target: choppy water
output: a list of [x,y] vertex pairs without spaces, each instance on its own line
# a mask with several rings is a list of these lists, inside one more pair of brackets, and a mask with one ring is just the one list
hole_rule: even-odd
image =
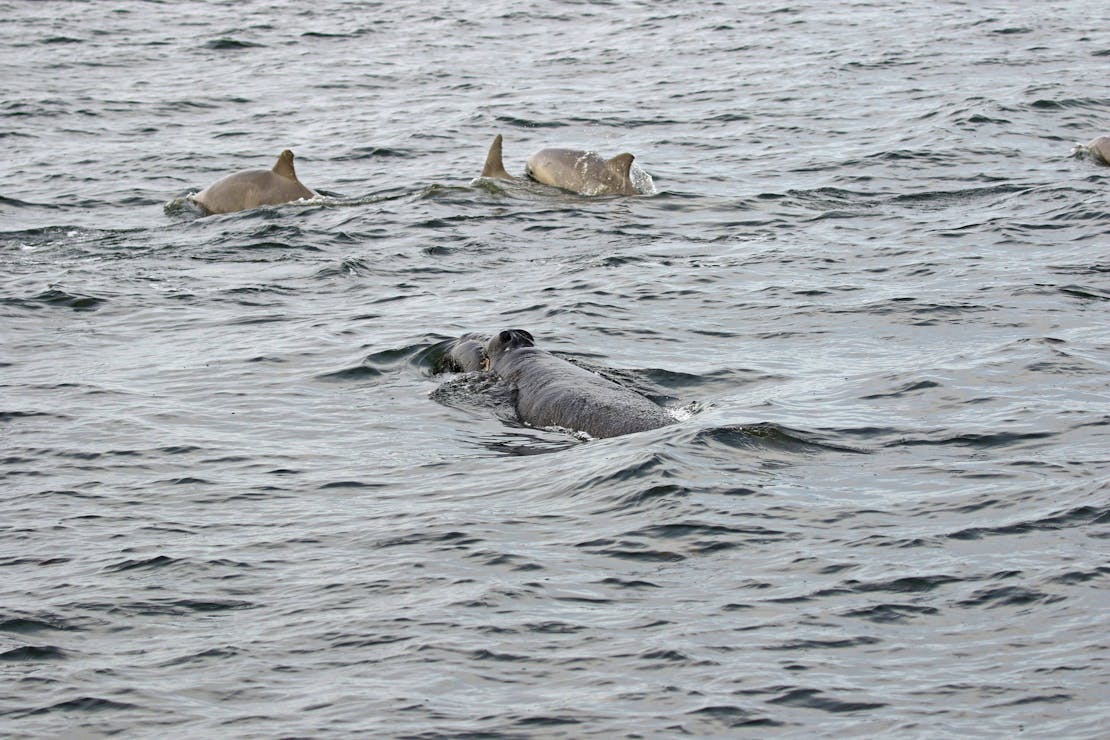
[[[1110,127],[1110,12],[1103,1],[1052,3],[796,3],[738,8],[712,3],[155,3],[0,2],[0,364],[0,735],[544,737],[811,734],[1100,736],[1110,722],[1107,597],[1110,478],[1110,170],[1069,151]],[[488,380],[432,372],[441,343],[464,332],[527,328],[545,348],[609,373],[673,408],[682,420],[667,428],[598,442],[514,424],[488,397]],[[534,188],[471,185],[497,132],[514,173],[532,151],[551,144],[633,152],[659,191],[652,197],[590,199]],[[231,170],[269,166],[284,147],[295,149],[300,178],[324,200],[204,219],[173,204]]]

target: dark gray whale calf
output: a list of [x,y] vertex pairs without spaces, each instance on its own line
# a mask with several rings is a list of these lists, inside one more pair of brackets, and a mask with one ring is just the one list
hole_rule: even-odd
[[[584,195],[634,195],[644,193],[634,182],[632,170],[634,155],[624,152],[608,160],[595,152],[569,149],[549,148],[533,154],[528,160],[526,170],[528,176],[538,182]],[[490,147],[481,177],[499,179],[516,179],[505,170],[502,157],[502,137],[499,133]],[[646,173],[639,172],[650,181]]]
[[487,337],[477,334],[465,334],[450,343],[437,363],[437,372],[473,372],[485,370],[485,352],[487,341]]
[[253,208],[264,205],[275,205],[292,201],[316,197],[316,193],[304,186],[296,176],[293,162],[294,156],[291,150],[285,149],[271,170],[248,170],[227,175],[191,198],[208,214],[229,213]]
[[535,347],[533,336],[525,330],[511,329],[492,337],[485,350],[491,370],[512,387],[516,412],[522,421],[535,427],[558,426],[585,432],[595,438],[604,438],[653,429],[673,423],[675,419],[662,407],[645,397],[623,386]]

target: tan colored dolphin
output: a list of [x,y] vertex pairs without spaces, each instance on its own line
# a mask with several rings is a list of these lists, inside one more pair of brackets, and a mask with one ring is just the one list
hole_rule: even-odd
[[294,167],[294,156],[291,150],[285,149],[271,170],[249,170],[230,174],[210,185],[191,199],[209,214],[227,213],[249,209],[264,205],[272,205],[316,197],[316,193],[304,186],[297,178]]
[[[634,156],[628,153],[622,153],[610,159],[606,159],[594,152],[579,150],[551,148],[542,150],[532,155],[527,161],[526,170],[528,176],[541,183],[585,195],[605,195],[612,194],[633,195],[642,193],[632,182],[631,172]],[[488,152],[482,176],[497,179],[514,179],[504,168],[502,157],[502,135],[497,135]]]
[[1091,156],[1095,161],[1103,164],[1110,165],[1110,135],[1103,135],[1096,138],[1089,142],[1083,147]]

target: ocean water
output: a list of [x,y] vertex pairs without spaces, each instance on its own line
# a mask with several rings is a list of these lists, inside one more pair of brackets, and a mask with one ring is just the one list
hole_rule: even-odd
[[[1110,722],[1110,513],[1110,170],[1072,148],[1110,129],[1110,12],[1104,2],[484,3],[240,2],[0,2],[0,733],[5,737],[594,737],[879,736],[1103,737]],[[449,338],[527,328],[540,346],[618,380],[667,406],[675,424],[606,441],[520,424],[489,376],[436,372]],[[474,181],[498,132],[511,173],[546,145],[633,152],[658,192],[644,197],[582,197],[533,185]],[[321,199],[201,218],[183,200],[229,171],[269,167],[284,147],[296,151],[298,175]]]

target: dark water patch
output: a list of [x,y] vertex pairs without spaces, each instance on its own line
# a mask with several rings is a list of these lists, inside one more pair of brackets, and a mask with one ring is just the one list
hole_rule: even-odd
[[60,648],[52,646],[23,646],[0,652],[0,662],[35,662],[53,660],[62,660],[68,657],[65,651]]
[[556,433],[547,433],[539,430],[529,434],[504,433],[481,441],[482,446],[494,453],[499,455],[520,456],[530,456],[550,454],[564,451],[582,444],[584,440],[566,434]]
[[[689,711],[686,715],[703,719],[708,719],[729,728],[758,727],[783,727],[784,723],[758,714],[738,706],[726,705],[712,705]],[[680,734],[689,734],[684,732]]]
[[912,394],[918,391],[941,387],[941,384],[935,381],[927,380],[913,382],[907,383],[892,391],[885,393],[865,395],[860,397],[861,400],[872,400],[886,398],[897,398]]
[[1077,108],[1082,109],[1090,109],[1098,111],[1104,111],[1110,107],[1110,98],[1064,98],[1059,100],[1049,99],[1037,99],[1030,104],[1030,107],[1036,110],[1056,110]]
[[351,257],[342,260],[337,264],[319,269],[313,276],[317,278],[348,277],[357,277],[373,273],[373,267],[364,259]]
[[841,650],[847,648],[878,644],[882,641],[877,638],[869,636],[860,636],[851,638],[835,639],[805,639],[791,640],[774,645],[763,646],[762,650],[773,651],[801,651],[819,649],[826,649]]
[[80,312],[95,311],[106,303],[106,299],[93,296],[71,293],[64,290],[52,288],[37,294],[28,299],[20,298],[5,298],[1,300],[3,304],[24,308],[35,309],[45,306],[67,308]]
[[1023,697],[1019,699],[997,705],[998,707],[1017,706],[1040,703],[1059,703],[1073,700],[1076,695],[1065,693],[1057,693],[1055,694],[1038,695]]
[[991,608],[1005,606],[1027,606],[1035,604],[1044,605],[1064,600],[1064,596],[1047,594],[1033,589],[1014,586],[999,587],[983,589],[975,592],[971,598],[956,602],[956,606],[967,607],[980,607]]
[[218,648],[210,648],[191,654],[179,656],[163,662],[159,665],[164,668],[174,668],[195,663],[218,663],[222,661],[235,658],[243,654],[242,650],[232,646],[225,646]]
[[605,538],[580,543],[575,546],[587,552],[604,555],[620,559],[650,563],[673,562],[678,562],[686,559],[686,555],[675,551],[656,548],[644,543],[630,540],[617,540]]
[[[977,449],[1001,448],[1013,446],[1024,446],[1028,443],[1039,440],[1050,439],[1056,436],[1056,432],[1046,431],[1040,432],[1026,432],[966,433],[947,436],[938,436],[934,438],[904,438],[896,441],[883,444],[884,447],[892,447],[933,445],[942,446],[948,445],[959,446],[964,446]],[[947,434],[940,431],[940,435]]]
[[794,453],[814,454],[831,451],[867,454],[864,450],[838,445],[821,439],[817,435],[789,428],[772,423],[765,422],[748,425],[733,425],[704,429],[696,433],[693,442],[701,446],[720,445],[736,449],[784,451]]
[[[554,715],[544,715],[546,716],[529,717],[516,719],[510,718],[514,727],[529,728],[540,728],[581,725],[583,720],[575,717]],[[499,737],[502,735],[494,733],[491,737]],[[473,737],[480,737],[483,735],[473,735]]]
[[642,537],[649,541],[654,541],[679,538],[684,539],[693,538],[685,546],[688,551],[699,554],[710,552],[734,546],[762,544],[778,541],[787,536],[786,532],[756,526],[750,527],[733,527],[701,523],[684,522],[680,523],[653,525],[633,532],[628,536]]
[[[504,114],[500,114],[494,118],[497,123],[524,129],[538,129],[559,128],[566,127],[568,124],[561,121],[551,120],[542,121],[522,118]],[[532,152],[528,152],[522,156],[528,156]]]
[[362,481],[352,480],[344,480],[326,483],[318,486],[318,490],[344,489],[355,490],[368,490],[387,488],[387,484],[379,483],[370,483]]
[[934,576],[906,576],[883,581],[864,582],[855,580],[844,581],[844,585],[851,591],[859,593],[868,593],[883,592],[905,594],[910,593],[917,594],[930,592],[950,583],[960,582],[962,579],[956,577],[943,575]]
[[1059,290],[1064,293],[1085,299],[1110,300],[1110,290],[1089,286],[1073,285],[1061,286]]
[[940,610],[934,607],[905,604],[880,604],[869,607],[843,612],[845,617],[857,617],[878,623],[902,623],[923,615],[934,615],[939,614]]
[[647,588],[655,589],[660,587],[659,585],[651,582],[640,580],[624,580],[614,577],[610,577],[599,580],[598,583],[609,585],[613,585],[622,588],[636,589]]
[[882,702],[862,702],[844,701],[830,697],[818,689],[796,688],[768,700],[768,703],[787,705],[819,710],[832,713],[862,712],[875,710],[887,706]]
[[36,615],[34,616],[12,616],[0,618],[0,631],[22,634],[34,634],[44,631],[68,631],[78,629],[73,623],[56,615]]
[[62,713],[71,714],[75,712],[84,713],[113,712],[141,708],[133,704],[90,696],[83,696],[25,712],[21,712],[16,715],[24,717],[54,713]]
[[[0,196],[0,206],[5,206],[15,208],[38,208],[52,210],[58,210],[62,208],[61,205],[50,203],[40,203],[21,200],[11,197]],[[15,232],[0,232],[0,243],[4,243],[10,239],[13,241],[22,241],[22,234],[36,234],[42,231],[39,229]]]
[[340,33],[316,31],[305,31],[300,34],[301,38],[326,39],[342,39],[357,38],[367,33],[366,29],[359,29],[355,31],[347,33]]
[[236,611],[255,608],[256,604],[249,601],[233,599],[176,599],[168,598],[142,601],[83,602],[72,604],[72,608],[127,617],[134,616],[188,616],[200,613],[214,613]]
[[881,196],[865,192],[829,187],[823,187],[811,190],[788,190],[785,194],[785,203],[801,206],[809,209],[830,212],[846,211],[855,213],[854,209],[869,208],[876,204]]
[[234,51],[262,47],[266,46],[260,43],[231,38],[219,38],[210,40],[203,45],[204,49],[223,51]]
[[1048,582],[1064,585],[1072,585],[1084,583],[1110,575],[1110,567],[1103,566],[1089,571],[1070,571],[1064,574],[1050,578]]
[[575,624],[554,620],[540,622],[528,623],[524,625],[524,628],[531,632],[542,634],[575,634],[587,629],[586,625]]
[[1020,534],[1043,530],[1055,530],[1078,527],[1086,527],[1110,522],[1110,507],[1080,506],[1055,514],[1029,521],[1025,521],[991,527],[973,527],[959,530],[948,535],[949,538],[961,540],[973,540],[993,536],[1002,536]]
[[417,533],[380,540],[376,543],[376,547],[383,548],[406,546],[421,544],[432,544],[436,545],[449,544],[451,549],[465,549],[470,545],[481,543],[482,540],[460,531],[447,531],[449,532],[426,533]]
[[[19,419],[42,417],[62,421],[70,421],[74,417],[58,414],[35,411],[0,411],[0,423],[7,422]],[[9,366],[0,362],[0,368]],[[8,462],[13,461],[9,458]]]
[[985,187],[977,187],[954,190],[938,190],[898,195],[889,198],[889,202],[894,204],[912,206],[934,206],[962,205],[975,200],[1027,191],[1029,187],[1013,184],[999,184]]
[[344,155],[338,158],[339,161],[354,161],[366,159],[380,158],[395,159],[409,159],[415,157],[415,152],[410,149],[375,146],[364,146],[360,147],[353,147]]
[[384,375],[383,371],[365,364],[352,367],[315,376],[315,379],[325,382],[337,382],[342,383],[367,381]]
[[149,558],[134,560],[136,559],[129,559],[103,568],[103,572],[122,572],[138,570],[159,570],[176,565],[189,565],[186,561],[159,555]]

